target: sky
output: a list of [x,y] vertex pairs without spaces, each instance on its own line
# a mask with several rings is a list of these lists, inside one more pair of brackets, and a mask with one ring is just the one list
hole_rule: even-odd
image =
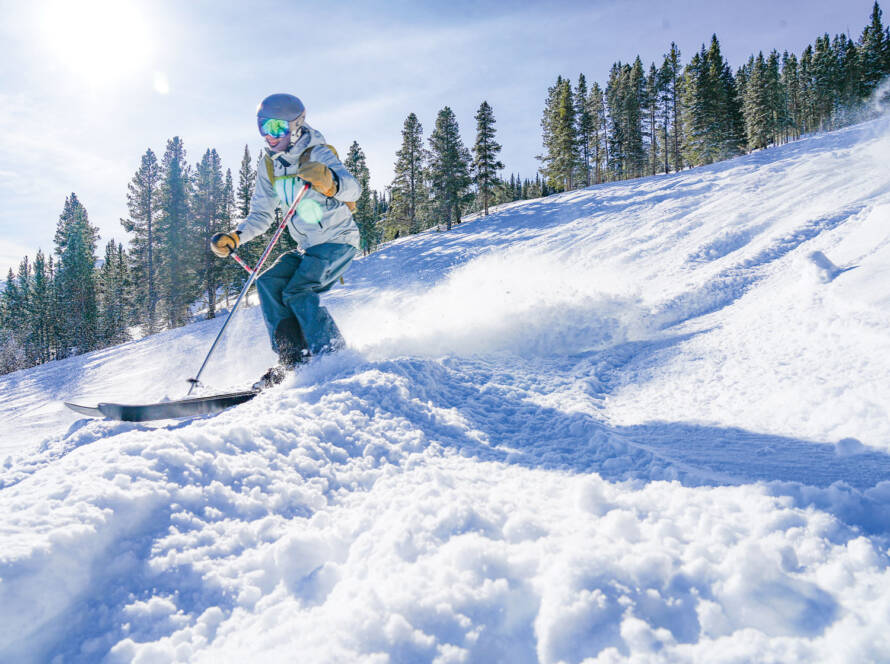
[[307,122],[343,153],[357,140],[367,156],[373,189],[383,190],[389,183],[405,117],[416,112],[428,137],[439,109],[450,105],[457,117],[465,143],[471,147],[475,133],[474,113],[484,99],[493,107],[505,173],[533,179],[541,152],[540,119],[547,90],[559,74],[576,82],[579,74],[604,84],[614,61],[660,62],[673,40],[680,47],[684,62],[715,32],[733,69],[759,50],[800,51],[822,33],[859,35],[869,19],[873,0],[751,0],[747,2],[623,0],[576,2],[415,1],[318,3],[139,0],[0,1],[0,202],[0,276],[39,249],[52,252],[55,228],[66,197],[75,192],[100,232],[100,256],[107,240],[128,241],[119,219],[127,216],[127,186],[147,148],[162,156],[168,138],[181,136],[193,164],[212,146],[236,176],[246,144],[255,158],[262,144],[253,119],[257,103],[268,94],[285,91],[301,97],[307,108]]

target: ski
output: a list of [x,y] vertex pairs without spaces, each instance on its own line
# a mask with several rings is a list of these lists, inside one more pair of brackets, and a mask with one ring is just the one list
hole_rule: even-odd
[[250,400],[258,394],[258,390],[243,391],[148,404],[133,405],[101,402],[94,407],[65,402],[66,407],[74,411],[92,417],[106,417],[110,419],[129,422],[138,422],[195,416],[215,413]]
[[64,402],[64,405],[70,409],[78,413],[92,417],[104,417],[98,407],[80,405],[69,402]]

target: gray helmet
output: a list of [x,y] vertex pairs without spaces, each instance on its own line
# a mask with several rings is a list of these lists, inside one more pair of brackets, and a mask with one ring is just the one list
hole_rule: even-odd
[[299,98],[293,95],[284,93],[278,93],[266,97],[259,105],[257,109],[257,123],[261,133],[263,133],[263,124],[268,118],[288,121],[292,139],[297,137],[305,119],[305,107]]

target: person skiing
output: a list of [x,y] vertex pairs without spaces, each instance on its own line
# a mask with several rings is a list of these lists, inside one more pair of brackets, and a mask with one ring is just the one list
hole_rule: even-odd
[[253,387],[260,389],[281,382],[289,369],[308,361],[311,357],[338,350],[344,345],[343,337],[327,309],[320,304],[320,294],[329,290],[349,266],[360,246],[360,234],[351,212],[360,193],[360,185],[341,163],[335,150],[326,143],[322,134],[305,123],[305,107],[299,98],[290,94],[273,94],[263,100],[257,108],[257,126],[266,143],[248,213],[234,231],[213,235],[210,248],[217,257],[227,257],[240,245],[262,234],[274,221],[276,208],[289,209],[304,182],[310,185],[288,224],[288,230],[298,246],[297,250],[285,253],[255,280],[262,312],[273,350],[279,354],[279,364],[269,369]]

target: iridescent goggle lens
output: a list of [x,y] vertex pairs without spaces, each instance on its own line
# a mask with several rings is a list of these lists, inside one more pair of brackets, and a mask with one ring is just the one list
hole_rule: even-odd
[[258,124],[261,135],[264,136],[269,135],[275,138],[279,138],[285,135],[289,132],[289,122],[285,120],[270,118],[258,118]]

